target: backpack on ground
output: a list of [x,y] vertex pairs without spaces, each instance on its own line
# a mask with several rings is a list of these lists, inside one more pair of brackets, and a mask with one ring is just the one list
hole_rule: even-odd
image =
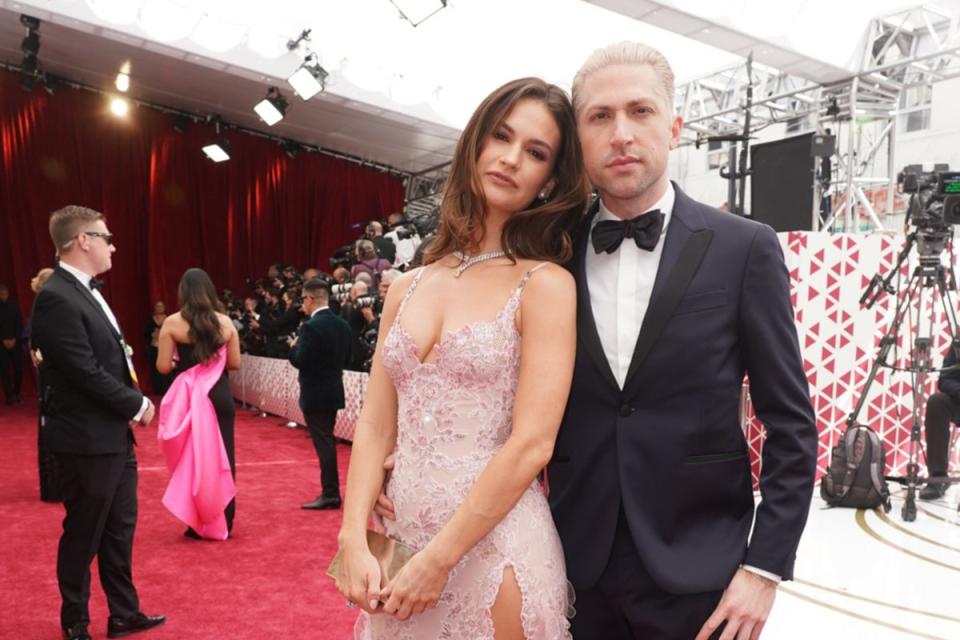
[[820,487],[821,496],[830,506],[871,509],[881,505],[887,513],[891,510],[890,493],[884,478],[886,463],[886,453],[882,442],[874,430],[864,426],[853,426],[846,431],[840,441],[832,450],[828,473],[822,477]]

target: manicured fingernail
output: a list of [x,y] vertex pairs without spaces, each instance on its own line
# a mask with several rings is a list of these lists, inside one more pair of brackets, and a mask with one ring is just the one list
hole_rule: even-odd
[[375,599],[371,599],[369,603],[371,609],[375,609],[379,606],[379,601]]

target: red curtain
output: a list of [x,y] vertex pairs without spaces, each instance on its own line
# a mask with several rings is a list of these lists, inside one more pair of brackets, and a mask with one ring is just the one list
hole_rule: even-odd
[[104,275],[104,291],[129,341],[144,354],[143,328],[155,300],[164,300],[170,310],[176,308],[176,286],[184,270],[195,265],[206,270],[218,288],[231,287],[240,296],[247,291],[245,279],[262,277],[270,264],[280,262],[328,270],[328,259],[335,249],[359,236],[361,223],[402,209],[404,197],[401,178],[329,156],[304,152],[292,160],[274,142],[235,131],[222,131],[232,146],[231,159],[218,165],[206,159],[200,148],[216,136],[211,125],[193,125],[183,134],[173,129],[173,117],[148,108],[133,108],[125,121],[110,114],[103,95],[65,88],[50,96],[39,87],[29,94],[19,88],[17,74],[0,69],[0,281],[8,284],[26,316],[34,299],[28,283],[40,268],[53,265],[53,250],[47,229],[48,214],[69,203],[87,206],[103,212],[118,248],[111,271]]

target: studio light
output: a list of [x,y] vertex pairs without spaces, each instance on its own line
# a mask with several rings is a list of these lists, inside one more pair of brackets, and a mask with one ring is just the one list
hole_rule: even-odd
[[21,47],[21,51],[26,55],[35,56],[38,54],[40,47],[40,34],[35,31],[30,31],[26,37],[22,40]]
[[126,117],[129,111],[129,103],[125,98],[119,97],[111,98],[110,107],[111,112],[118,117]]
[[40,19],[22,13],[19,18],[20,22],[27,30],[27,34],[21,42],[21,50],[23,57],[20,66],[20,86],[24,91],[31,92],[39,79],[38,64],[38,55],[40,48],[40,35],[38,31],[40,24]]
[[118,91],[126,93],[129,89],[130,85],[130,77],[126,73],[120,72],[116,77],[115,81],[115,85]]
[[202,150],[207,157],[214,162],[218,163],[226,161],[230,159],[230,145],[224,138],[220,137],[215,141],[203,147]]
[[415,27],[447,6],[447,0],[389,0],[397,9],[403,18],[409,22]]
[[44,90],[50,95],[55,95],[58,90],[63,86],[63,80],[59,77],[49,73],[44,73],[42,76]]
[[173,129],[179,133],[184,134],[189,128],[191,124],[191,120],[187,116],[182,114],[179,114],[174,117]]
[[287,80],[298,96],[304,100],[308,100],[318,93],[324,90],[325,86],[325,81],[329,74],[317,62],[315,54],[311,54],[307,59]]
[[285,154],[290,158],[294,159],[298,156],[301,149],[300,145],[292,141],[283,141],[280,145]]
[[277,88],[271,87],[268,91],[265,98],[254,107],[254,110],[258,115],[268,126],[272,126],[283,119],[289,105],[288,101],[282,96]]

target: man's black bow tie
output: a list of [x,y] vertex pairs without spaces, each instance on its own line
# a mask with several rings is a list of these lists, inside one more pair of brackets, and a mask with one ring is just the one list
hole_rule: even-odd
[[89,287],[92,290],[101,290],[103,284],[103,280],[98,279],[94,278],[90,278]]
[[596,253],[604,252],[611,254],[617,250],[625,238],[633,238],[637,247],[651,252],[656,246],[662,231],[663,223],[663,213],[658,209],[654,209],[628,220],[604,220],[596,224],[592,231],[591,240]]

